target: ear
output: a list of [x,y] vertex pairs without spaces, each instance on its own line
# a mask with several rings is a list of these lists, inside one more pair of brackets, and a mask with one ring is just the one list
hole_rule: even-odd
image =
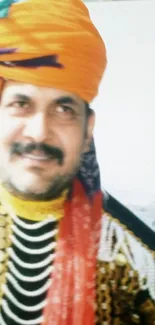
[[85,140],[84,142],[83,153],[88,152],[90,148],[90,144],[91,144],[93,136],[93,132],[95,124],[95,114],[93,110],[92,112],[88,118],[87,122],[85,123],[87,123],[86,128]]

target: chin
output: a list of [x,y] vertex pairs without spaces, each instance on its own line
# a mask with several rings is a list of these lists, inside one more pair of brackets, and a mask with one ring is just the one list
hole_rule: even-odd
[[16,191],[24,195],[24,194],[27,195],[31,193],[35,195],[44,193],[47,191],[49,184],[49,182],[42,180],[40,176],[34,175],[29,175],[29,173],[25,173],[20,176],[19,174],[17,178],[13,177],[10,182]]

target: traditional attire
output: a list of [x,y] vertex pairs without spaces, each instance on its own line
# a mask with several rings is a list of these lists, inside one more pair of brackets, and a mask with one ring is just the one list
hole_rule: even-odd
[[[46,202],[28,202],[12,196],[1,184],[0,189],[0,325],[131,325],[138,324],[151,325],[155,324],[155,237],[153,231],[145,225],[129,211],[107,193],[101,191],[99,169],[97,164],[94,144],[92,143],[89,152],[83,155],[80,168],[69,191],[64,192],[59,199]],[[99,83],[106,66],[106,53],[104,44],[99,34],[91,22],[87,9],[80,0],[29,0],[25,1],[1,1],[0,6],[0,76],[3,84],[4,80],[8,79],[66,90],[79,96],[88,103],[96,96]],[[15,2],[10,8],[11,2]]]

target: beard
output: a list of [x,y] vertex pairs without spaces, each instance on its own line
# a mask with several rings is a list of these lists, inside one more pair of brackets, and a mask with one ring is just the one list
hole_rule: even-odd
[[[73,180],[77,173],[79,168],[81,159],[81,154],[73,161],[69,163],[70,167],[66,168],[65,159],[65,155],[59,148],[51,147],[44,145],[27,144],[23,146],[24,145],[19,144],[15,144],[12,148],[10,157],[17,159],[18,160],[11,164],[3,163],[0,168],[0,172],[1,184],[13,195],[25,200],[34,201],[45,201],[53,199],[59,197],[64,190],[71,188]],[[22,157],[23,153],[33,153],[34,150],[38,150],[49,158],[51,162],[54,161],[56,162],[56,171],[51,172],[52,165],[49,165],[49,174],[47,169],[43,171],[37,166],[32,168],[28,171],[23,169],[20,164],[20,155]]]
[[20,182],[16,179],[16,180],[10,178],[6,179],[1,178],[1,182],[4,187],[11,193],[16,196],[22,199],[32,201],[46,201],[50,200],[55,199],[60,196],[63,192],[64,190],[71,189],[73,181],[77,173],[78,168],[76,168],[76,170],[70,174],[66,174],[62,176],[55,176],[53,179],[49,180],[49,183],[43,191],[39,186],[37,190],[33,188],[31,187],[33,186],[24,186],[26,185],[22,183],[22,179]]

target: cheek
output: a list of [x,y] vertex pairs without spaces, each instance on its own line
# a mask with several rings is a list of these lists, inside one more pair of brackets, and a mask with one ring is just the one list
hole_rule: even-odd
[[20,133],[21,127],[17,121],[13,119],[6,118],[3,116],[1,117],[0,115],[0,145],[4,145],[8,143],[8,144],[12,142],[17,138]]
[[74,158],[76,158],[76,160],[83,150],[84,142],[84,130],[80,127],[75,127],[71,129],[70,128],[66,128],[66,130],[64,130],[63,134],[61,134],[62,143],[66,157],[67,160],[74,160]]

